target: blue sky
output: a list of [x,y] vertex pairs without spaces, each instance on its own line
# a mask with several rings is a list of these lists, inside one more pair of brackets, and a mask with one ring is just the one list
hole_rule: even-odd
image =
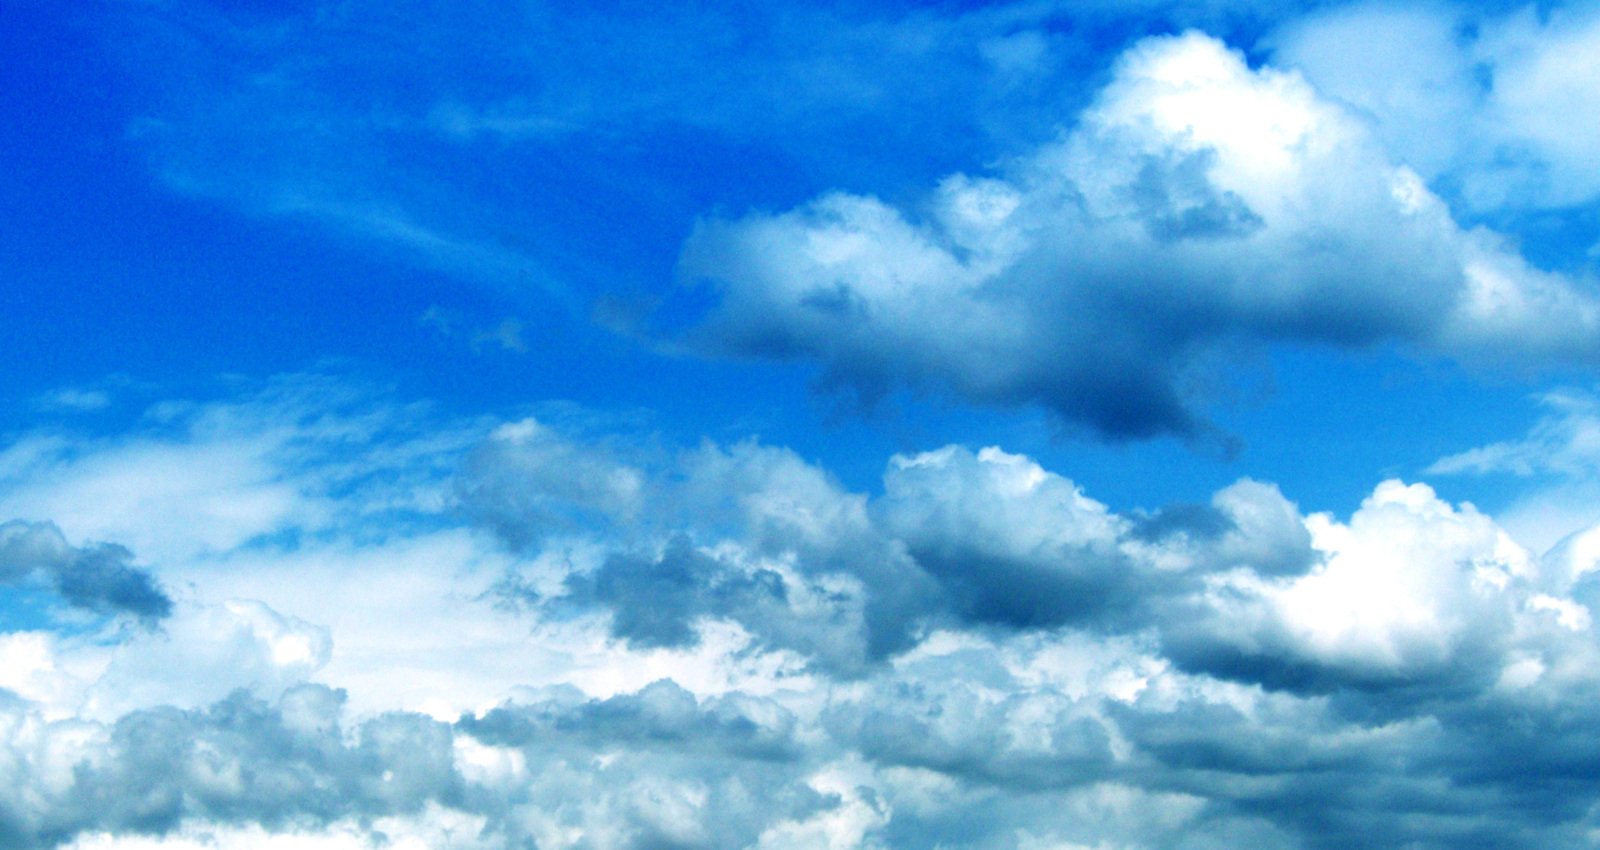
[[1592,608],[1600,559],[1600,171],[1600,10],[1592,4],[993,3],[643,4],[16,0],[0,13],[0,359],[0,777],[0,843],[31,848],[465,847],[1054,848],[1593,846],[1594,725],[1583,716],[1600,677]]

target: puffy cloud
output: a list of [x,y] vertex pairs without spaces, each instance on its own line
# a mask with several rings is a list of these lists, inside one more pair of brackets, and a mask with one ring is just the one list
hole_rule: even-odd
[[1202,596],[1206,615],[1187,621],[1175,617],[1168,636],[1169,651],[1188,667],[1281,687],[1321,690],[1348,687],[1427,687],[1442,681],[1451,686],[1481,687],[1492,682],[1519,609],[1527,604],[1534,560],[1490,520],[1471,506],[1454,507],[1442,502],[1427,485],[1408,485],[1392,480],[1382,483],[1345,524],[1319,514],[1306,520],[1322,562],[1303,575],[1274,579],[1248,571],[1225,571],[1209,578]]
[[963,617],[1021,627],[1046,627],[1072,622],[1091,622],[1131,603],[1139,578],[1137,569],[1119,549],[1128,522],[1085,496],[1072,482],[1044,470],[1029,459],[988,447],[977,454],[953,446],[916,456],[893,458],[884,479],[885,493],[878,506],[888,529],[903,541],[916,561],[938,579]]
[[0,582],[16,583],[36,572],[44,574],[58,593],[71,605],[100,614],[126,614],[152,625],[172,614],[173,603],[149,571],[131,565],[133,553],[118,544],[99,543],[81,547],[70,546],[56,526],[50,523],[34,523],[15,520],[0,524]]
[[[0,635],[0,844],[104,850],[293,844],[335,850],[376,848],[929,847],[1315,847],[1586,846],[1600,728],[1585,707],[1600,679],[1593,612],[1600,601],[1600,549],[1593,531],[1536,560],[1487,515],[1418,484],[1385,481],[1349,516],[1304,512],[1273,484],[1243,478],[1200,503],[1120,512],[1034,459],[993,448],[948,447],[889,459],[881,492],[854,492],[795,452],[750,441],[679,448],[630,433],[526,421],[501,428],[442,423],[438,440],[393,426],[394,403],[372,397],[319,409],[297,402],[288,437],[261,460],[271,479],[294,482],[294,502],[266,540],[250,537],[222,552],[167,543],[162,579],[183,588],[161,629]],[[184,414],[172,445],[256,437],[273,422],[235,402]],[[414,484],[438,498],[398,500],[392,481]],[[114,467],[116,442],[84,455]]]
[[[641,459],[639,466],[620,466],[603,439],[585,441],[525,422],[543,435],[537,446],[494,436],[464,471],[460,488],[469,514],[485,517],[505,542],[520,548],[553,528],[575,529],[573,522],[551,518],[582,515],[598,552],[574,543],[571,534],[545,541],[545,552],[576,546],[554,573],[535,565],[510,588],[520,599],[560,610],[598,606],[610,612],[609,633],[637,648],[693,648],[701,643],[702,627],[710,621],[737,624],[760,648],[793,650],[833,670],[853,669],[906,646],[933,590],[927,576],[869,520],[865,497],[844,491],[828,474],[786,450],[746,442],[725,448],[712,445]],[[616,480],[626,480],[627,502],[614,501]]]
[[[845,491],[789,452],[747,443],[726,451],[710,445],[681,454],[637,481],[654,509],[629,515],[628,535],[607,524],[601,549],[567,561],[544,584],[513,584],[519,597],[549,618],[599,607],[612,637],[637,650],[691,650],[720,622],[746,635],[749,652],[788,651],[817,670],[861,676],[943,628],[1152,635],[1184,670],[1296,691],[1480,688],[1493,684],[1527,624],[1548,614],[1582,623],[1583,603],[1569,599],[1572,582],[1550,584],[1541,565],[1488,517],[1469,505],[1451,506],[1425,486],[1386,482],[1345,523],[1327,514],[1304,515],[1273,485],[1245,479],[1217,492],[1209,503],[1120,515],[1030,459],[991,447],[975,452],[956,446],[890,459],[881,495],[871,499]],[[563,447],[493,465],[507,471],[548,456],[569,459],[605,450],[551,434]],[[537,493],[550,471],[540,466],[527,479]],[[499,527],[516,512],[490,507]],[[544,508],[522,519],[541,524]]]
[[460,791],[447,727],[415,715],[388,715],[364,722],[346,740],[340,725],[342,696],[323,687],[304,686],[286,692],[276,706],[241,693],[201,710],[154,708],[128,713],[109,726],[72,721],[42,723],[22,706],[7,706],[6,795],[0,802],[0,832],[16,848],[52,847],[86,831],[164,834],[191,820],[282,828],[323,824],[351,815],[372,816],[416,811],[428,800],[452,801]]
[[974,403],[1040,406],[1110,437],[1211,434],[1188,388],[1203,383],[1206,364],[1244,344],[1297,341],[1360,347],[1391,339],[1469,359],[1496,356],[1537,362],[1595,358],[1600,305],[1573,281],[1534,269],[1489,232],[1463,230],[1415,171],[1395,163],[1361,117],[1319,93],[1296,72],[1252,67],[1209,36],[1191,33],[1142,41],[1121,57],[1109,82],[1067,135],[989,177],[950,176],[920,210],[902,210],[871,197],[834,192],[788,212],[702,221],[683,250],[682,271],[688,281],[710,281],[720,299],[684,341],[702,351],[818,361],[824,385],[847,387],[870,399],[900,387],[950,393]]
[[[83,716],[112,717],[131,710],[166,705],[193,708],[213,702],[240,688],[271,696],[306,680],[327,664],[333,648],[329,629],[277,611],[256,600],[235,599],[216,604],[181,604],[160,633],[124,641],[105,655],[105,667],[87,685],[79,711]],[[82,650],[68,645],[62,654]]]

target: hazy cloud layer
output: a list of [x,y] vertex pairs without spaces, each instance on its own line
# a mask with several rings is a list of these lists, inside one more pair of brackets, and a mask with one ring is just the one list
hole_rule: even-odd
[[1275,62],[1301,69],[1318,88],[1369,116],[1389,149],[1431,181],[1439,181],[1477,213],[1513,208],[1566,207],[1593,201],[1600,192],[1586,141],[1600,132],[1600,95],[1592,84],[1600,51],[1600,13],[1590,4],[1569,4],[1541,10],[1529,4],[1502,9],[1436,4],[1359,3],[1322,10],[1286,26],[1268,40]]
[[710,281],[719,301],[684,341],[702,351],[817,361],[824,385],[847,388],[870,400],[902,386],[950,394],[972,403],[1041,406],[1107,437],[1207,436],[1203,399],[1192,392],[1239,343],[1306,342],[1358,348],[1392,340],[1470,360],[1493,358],[1535,363],[1595,360],[1600,305],[1585,285],[1532,267],[1492,232],[1463,229],[1415,171],[1399,163],[1362,115],[1322,94],[1295,71],[1249,67],[1242,56],[1204,34],[1141,41],[1121,57],[1108,84],[1062,139],[1004,166],[996,176],[947,176],[919,209],[903,209],[869,196],[836,191],[789,212],[703,221],[685,247],[681,271],[689,282]]

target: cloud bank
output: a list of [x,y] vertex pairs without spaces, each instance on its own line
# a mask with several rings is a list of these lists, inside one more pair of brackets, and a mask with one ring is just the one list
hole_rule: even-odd
[[[855,493],[793,451],[752,441],[677,447],[644,433],[539,420],[454,424],[325,377],[298,376],[231,400],[157,405],[176,420],[53,462],[38,488],[125,479],[128,456],[214,457],[220,446],[250,446],[260,465],[234,467],[215,492],[246,498],[260,479],[294,483],[285,506],[219,549],[158,542],[237,521],[211,507],[147,529],[168,558],[149,579],[184,586],[159,631],[16,632],[1,636],[0,837],[17,848],[251,847],[289,839],[315,847],[823,848],[1016,847],[1582,847],[1595,824],[1587,779],[1600,764],[1588,702],[1596,681],[1597,530],[1541,556],[1522,548],[1491,518],[1420,483],[1384,481],[1350,514],[1306,513],[1273,484],[1243,478],[1202,503],[1119,512],[1025,455],[955,445],[888,458],[879,490]],[[6,549],[61,539],[51,526],[10,524]],[[394,479],[441,497],[395,503]],[[13,481],[4,496],[21,504],[41,497]],[[171,510],[157,501],[122,524]],[[341,510],[310,510],[342,492]]]

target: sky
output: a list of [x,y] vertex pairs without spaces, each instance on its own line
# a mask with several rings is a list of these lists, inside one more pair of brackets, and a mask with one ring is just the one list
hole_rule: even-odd
[[1600,67],[1600,7],[1592,3],[1105,2],[688,4],[362,0],[6,0],[0,12],[0,847],[22,850],[721,850],[1148,850],[1600,847]]

